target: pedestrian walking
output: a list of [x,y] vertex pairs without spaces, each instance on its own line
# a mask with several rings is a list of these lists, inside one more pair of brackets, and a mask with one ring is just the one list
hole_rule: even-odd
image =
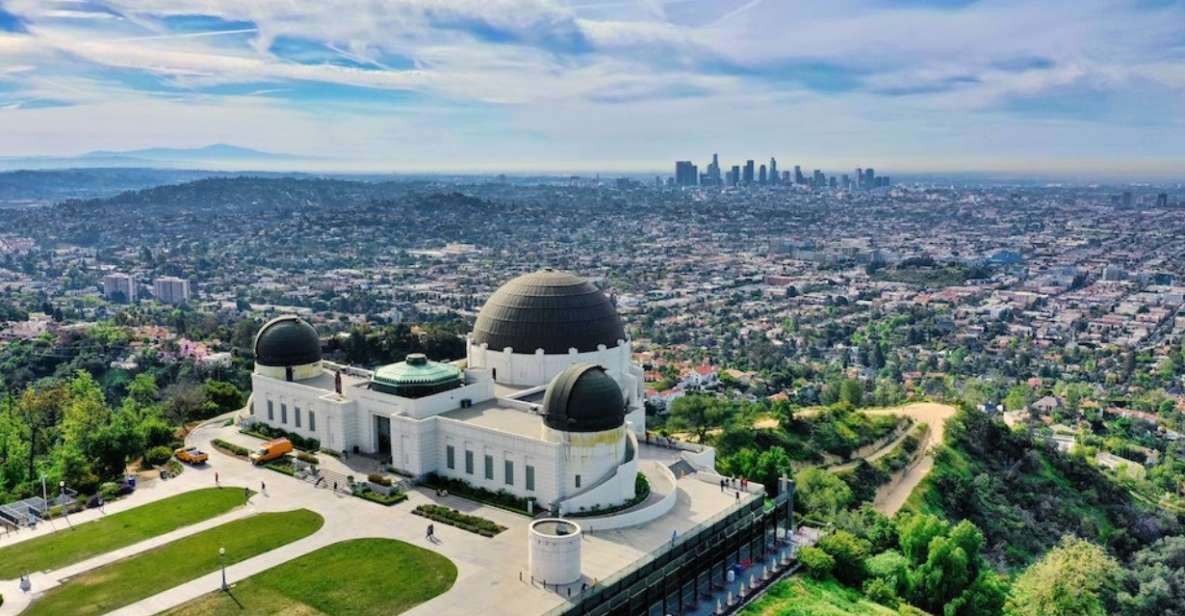
[[725,490],[725,485],[726,481],[722,478],[720,481],[720,491],[723,493]]
[[741,493],[739,492],[740,491],[736,492],[736,501],[740,502],[739,501],[741,497]]
[[220,480],[219,473],[216,471],[214,474],[214,479],[216,486],[221,487],[220,484]]
[[266,486],[265,482],[261,481],[261,494],[267,495],[266,494]]
[[244,489],[244,494],[245,502],[249,502],[250,497],[251,495],[250,491],[248,487],[244,486],[243,491]]
[[426,529],[426,537],[430,542],[434,537],[434,524],[429,523]]

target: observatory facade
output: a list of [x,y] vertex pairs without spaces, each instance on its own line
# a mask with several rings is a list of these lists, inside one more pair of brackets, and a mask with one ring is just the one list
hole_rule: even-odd
[[320,440],[323,448],[387,458],[398,470],[413,476],[434,474],[463,480],[475,486],[535,499],[539,506],[561,513],[618,505],[633,498],[638,465],[638,436],[645,432],[641,368],[631,362],[630,344],[613,303],[593,283],[572,274],[548,270],[527,274],[507,282],[488,299],[466,341],[467,358],[453,363],[434,362],[421,355],[410,355],[404,361],[372,370],[333,364],[322,359],[320,342],[313,327],[294,316],[279,317],[263,325],[256,338],[250,420]]

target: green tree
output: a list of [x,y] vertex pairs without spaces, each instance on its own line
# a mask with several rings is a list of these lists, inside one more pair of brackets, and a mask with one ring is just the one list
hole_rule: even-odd
[[859,586],[865,577],[864,560],[868,555],[870,546],[868,542],[844,530],[837,530],[825,536],[818,542],[817,547],[828,553],[835,561],[835,576],[842,582],[851,586]]
[[703,442],[709,429],[720,424],[723,416],[720,408],[716,400],[710,396],[696,394],[683,396],[675,400],[672,404],[670,413],[671,421],[676,427],[686,429],[693,432],[699,442]]
[[808,467],[799,471],[795,477],[798,500],[807,513],[823,516],[829,518],[847,507],[852,501],[852,491],[840,478],[825,470],[814,467]]
[[807,546],[798,551],[797,557],[799,561],[805,568],[810,576],[816,579],[824,579],[830,576],[835,567],[835,562],[834,558],[824,551],[816,547]]
[[1041,559],[1023,572],[1015,582],[1005,605],[1005,613],[1009,616],[1102,616],[1108,613],[1107,607],[1114,590],[1120,571],[1119,564],[1100,547],[1082,539],[1066,536]]

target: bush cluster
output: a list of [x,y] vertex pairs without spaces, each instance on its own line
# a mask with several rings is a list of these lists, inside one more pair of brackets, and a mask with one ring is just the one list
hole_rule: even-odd
[[506,529],[490,520],[476,516],[465,514],[447,507],[435,505],[419,505],[412,512],[418,515],[491,538]]
[[246,448],[221,439],[215,439],[211,442],[213,446],[232,455],[246,458],[249,454],[249,450]]
[[368,474],[368,481],[375,484],[380,485],[387,487],[391,487],[392,483],[391,479],[383,475],[379,474]]
[[313,454],[302,451],[296,453],[296,458],[308,464],[317,465],[320,463],[319,458]]
[[144,455],[144,461],[154,466],[158,466],[163,464],[169,460],[173,455],[173,451],[166,446],[157,446],[147,450]]
[[390,506],[404,501],[408,498],[405,493],[398,491],[394,491],[389,495],[385,495],[368,489],[362,491],[357,494],[360,498],[386,506]]
[[321,444],[318,438],[307,438],[296,433],[290,432],[262,423],[255,423],[248,429],[241,430],[241,433],[269,440],[282,437],[288,438],[296,449],[312,452],[315,452],[321,449]]
[[463,480],[444,477],[430,472],[422,482],[429,487],[446,490],[452,494],[521,513],[527,513],[529,499],[517,496],[504,490],[493,491],[471,485]]

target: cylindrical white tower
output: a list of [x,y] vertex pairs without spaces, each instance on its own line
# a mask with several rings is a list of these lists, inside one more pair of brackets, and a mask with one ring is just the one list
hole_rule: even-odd
[[555,518],[546,518],[532,522],[529,527],[528,539],[529,545],[529,568],[534,581],[549,584],[567,584],[579,581],[581,577],[581,554],[582,532],[580,526],[573,522]]

